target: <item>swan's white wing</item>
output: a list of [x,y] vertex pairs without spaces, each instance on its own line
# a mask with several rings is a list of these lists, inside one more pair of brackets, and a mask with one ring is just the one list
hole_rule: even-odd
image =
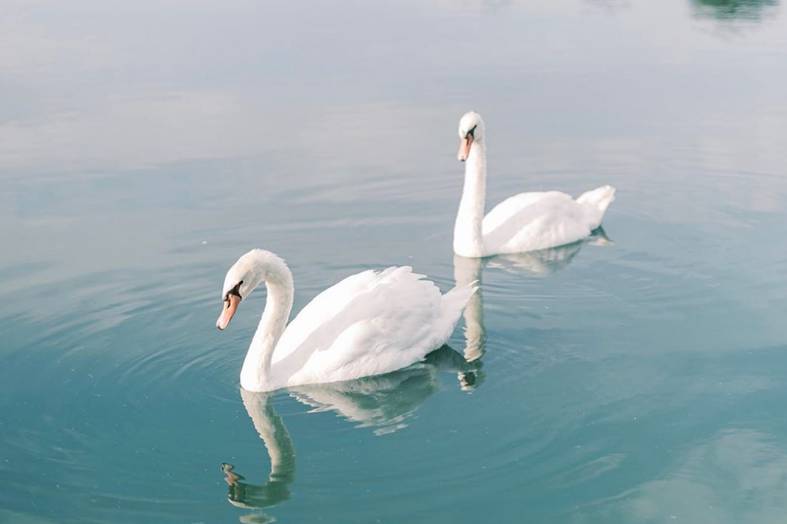
[[[449,321],[442,295],[436,286],[407,267],[392,267],[378,273],[368,271],[348,278],[322,293],[306,306],[287,328],[277,345],[273,358],[274,373],[286,380],[287,385],[337,381],[384,373],[405,367],[422,359],[427,353],[443,344],[450,334],[461,312],[461,308],[451,308],[451,314],[457,316]],[[453,305],[463,305],[472,290],[468,289],[451,301]]]
[[[510,197],[502,201],[486,214],[483,221],[483,228],[484,232],[493,230],[505,223],[509,218],[528,206],[540,200],[549,196],[551,192],[524,192]],[[564,193],[555,192],[560,198],[564,197],[572,198]]]
[[368,270],[350,276],[321,292],[304,307],[290,323],[277,344],[272,360],[273,365],[286,358],[297,349],[312,335],[343,310],[353,299],[374,287],[379,278],[379,274],[372,270]]
[[485,216],[483,223],[483,231],[485,250],[491,254],[513,253],[543,249],[575,242],[591,234],[593,218],[587,206],[577,203],[571,196],[561,192],[551,191],[549,192],[523,193],[511,197],[500,203]]

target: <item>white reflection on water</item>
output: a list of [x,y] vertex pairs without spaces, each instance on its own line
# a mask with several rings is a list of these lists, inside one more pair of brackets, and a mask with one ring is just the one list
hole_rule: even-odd
[[612,244],[603,228],[599,227],[587,238],[568,245],[531,252],[502,255],[485,258],[470,258],[454,255],[454,277],[456,286],[466,286],[477,282],[479,290],[472,296],[463,314],[464,324],[465,345],[464,354],[466,361],[471,362],[481,359],[486,351],[486,329],[484,324],[483,287],[483,268],[500,269],[513,274],[519,273],[535,276],[545,277],[567,267],[585,244],[604,246]]
[[[456,352],[446,345],[429,355],[425,361],[396,372],[349,381],[301,386],[286,390],[290,396],[309,407],[311,413],[334,412],[359,428],[371,428],[376,436],[386,435],[405,428],[419,406],[438,389],[437,371],[450,370],[465,375],[473,375],[479,367],[467,362]],[[236,507],[246,509],[261,509],[275,505],[290,498],[296,470],[296,454],[293,442],[281,417],[277,414],[273,404],[274,394],[249,392],[241,388],[240,393],[245,408],[268,453],[270,468],[267,483],[260,485],[250,483],[236,470],[234,464],[224,463],[220,466],[228,487],[228,501]],[[271,518],[263,513],[240,516],[241,522],[269,522]],[[479,383],[473,379],[473,389]]]
[[[783,389],[785,324],[785,176],[787,18],[781,4],[748,19],[698,16],[690,0],[589,2],[585,0],[328,5],[193,2],[11,1],[0,16],[0,293],[5,330],[0,362],[3,442],[10,451],[0,463],[0,520],[221,522],[237,518],[214,465],[232,459],[253,485],[268,473],[248,469],[264,454],[234,394],[244,341],[213,337],[215,274],[239,247],[272,247],[292,258],[302,302],[340,276],[373,266],[410,262],[451,287],[450,235],[461,177],[455,158],[455,119],[472,107],[494,122],[494,200],[525,187],[580,191],[591,178],[615,183],[621,193],[607,224],[616,247],[526,260],[491,260],[483,270],[484,293],[466,315],[467,331],[451,339],[481,370],[417,373],[413,399],[357,405],[340,390],[302,395],[330,414],[295,416],[280,410],[300,454],[292,501],[275,508],[282,520],[305,521],[318,517],[365,523],[376,509],[396,520],[468,521],[579,520],[585,510],[594,522],[670,519],[654,505],[675,504],[700,519],[703,506],[714,505],[709,517],[728,522],[764,519],[783,511],[781,482],[767,464],[783,467],[785,430],[778,426]],[[352,433],[354,464],[338,452]],[[377,493],[363,493],[351,482],[381,483]],[[473,396],[459,389],[485,378]],[[570,270],[555,272],[550,264],[567,260]],[[299,414],[316,408],[287,400]]]
[[438,389],[437,372],[441,370],[463,373],[474,373],[477,367],[466,362],[459,353],[446,345],[428,355],[426,361],[395,372],[351,381],[301,386],[287,389],[291,396],[306,405],[311,407],[313,412],[333,411],[359,428],[372,428],[376,436],[392,433],[406,427],[409,419],[421,404]]
[[725,428],[710,438],[699,442],[682,453],[667,467],[663,478],[648,482],[624,494],[621,500],[599,511],[609,517],[639,522],[668,522],[675,521],[716,523],[720,524],[745,522],[770,523],[783,522],[787,506],[784,493],[787,488],[787,451],[769,434],[746,428]]

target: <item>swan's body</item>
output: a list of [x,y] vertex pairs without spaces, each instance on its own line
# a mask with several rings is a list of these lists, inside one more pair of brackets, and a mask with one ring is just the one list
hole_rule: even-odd
[[606,209],[614,199],[615,189],[610,186],[603,186],[585,193],[576,199],[567,194],[557,191],[521,193],[504,200],[484,216],[486,191],[486,148],[483,121],[478,113],[469,112],[460,119],[459,134],[462,141],[459,156],[460,160],[466,161],[464,187],[454,230],[454,250],[456,254],[467,257],[482,257],[500,254],[510,254],[550,248],[572,243],[589,236],[593,230],[600,226]]
[[242,297],[246,297],[258,284],[265,282],[268,292],[266,307],[243,364],[240,378],[241,386],[248,391],[268,391],[290,386],[350,380],[389,372],[406,367],[423,359],[428,353],[444,344],[452,333],[468,300],[475,290],[474,286],[455,288],[443,296],[435,285],[408,267],[391,267],[380,272],[366,271],[350,276],[319,294],[286,326],[293,300],[292,275],[283,260],[271,252],[255,249],[242,256],[228,272],[223,291],[226,307],[217,324],[222,330],[229,321]]

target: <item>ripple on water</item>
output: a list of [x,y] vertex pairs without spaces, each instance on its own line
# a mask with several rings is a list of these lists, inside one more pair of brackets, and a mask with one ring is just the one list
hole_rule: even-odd
[[[756,193],[704,216],[702,207],[685,220],[707,229],[687,233],[646,206],[616,209],[618,225],[610,240],[600,237],[555,250],[484,260],[478,271],[482,286],[480,315],[464,322],[481,324],[486,352],[471,370],[446,362],[432,362],[394,374],[351,383],[295,388],[272,395],[270,404],[291,432],[299,461],[293,494],[330,498],[325,507],[340,512],[349,500],[362,495],[364,508],[385,506],[391,499],[417,499],[428,485],[489,499],[499,492],[525,497],[528,489],[581,490],[643,458],[621,435],[663,431],[658,418],[661,409],[683,410],[702,394],[718,396],[763,393],[779,383],[756,374],[723,384],[695,379],[682,397],[671,393],[682,385],[669,377],[679,373],[662,360],[641,358],[641,369],[631,363],[638,349],[603,337],[618,336],[632,320],[651,323],[723,306],[724,293],[747,263],[745,255],[711,250],[736,236],[724,228],[751,224],[734,217],[737,209],[758,204],[766,221],[773,216],[774,203],[758,203]],[[22,461],[0,462],[4,490],[0,502],[29,496],[92,508],[110,521],[114,510],[151,518],[186,514],[205,494],[182,479],[216,485],[216,493],[224,489],[215,471],[218,462],[237,458],[238,465],[268,466],[256,421],[239,400],[238,372],[263,299],[260,295],[228,333],[214,333],[219,277],[216,261],[242,243],[225,239],[209,245],[218,252],[202,253],[196,243],[169,249],[167,263],[156,272],[98,272],[68,280],[24,281],[27,274],[13,267],[8,274],[23,277],[17,287],[42,308],[3,312],[3,320],[30,338],[4,353],[4,365],[35,378],[37,387],[51,386],[63,398],[47,398],[19,381],[8,387],[26,391],[30,398],[8,395],[22,407],[18,428],[3,425],[4,445]],[[388,217],[356,214],[324,221],[313,215],[283,223],[243,226],[238,236],[283,231],[297,243],[307,233],[333,228],[424,223],[426,219],[398,212]],[[327,279],[366,268],[356,260],[295,260],[293,270],[300,275],[297,300],[302,303],[324,289]],[[445,290],[454,284],[455,272],[450,255],[426,253],[422,268]],[[412,188],[386,178],[373,178],[359,192],[389,191],[392,199],[413,200]],[[301,205],[345,199],[338,189],[326,183],[303,193]],[[764,278],[744,281],[750,291],[769,295],[777,306],[781,288]],[[770,275],[787,265],[783,252],[773,248],[771,259],[757,262]],[[93,457],[110,458],[118,478],[98,475],[102,464]],[[474,342],[458,330],[450,344],[460,352]],[[477,386],[468,393],[460,375],[477,372]],[[451,509],[447,498],[430,503],[430,510]],[[171,495],[156,498],[149,487],[166,486]],[[70,503],[57,497],[58,489],[77,494]],[[43,480],[51,469],[65,472],[56,480]],[[435,192],[447,192],[448,182],[435,182]],[[640,431],[637,419],[656,419]],[[728,190],[733,191],[743,181],[732,178]],[[29,275],[39,276],[45,266],[31,268]],[[250,477],[264,478],[264,472],[252,470]],[[188,485],[169,486],[172,478]],[[148,470],[134,469],[141,460]],[[611,311],[610,319],[595,315]]]
[[[228,375],[242,354],[242,349],[238,350],[235,360],[224,347],[217,347],[219,340],[196,345],[193,330],[196,318],[206,327],[203,341],[213,341],[211,329],[216,311],[215,288],[211,285],[195,292],[193,282],[201,278],[202,269],[179,269],[170,274],[163,272],[152,279],[150,274],[102,273],[57,283],[57,287],[63,291],[56,297],[47,299],[47,290],[52,286],[29,286],[27,294],[48,303],[48,315],[43,319],[40,312],[30,311],[8,315],[5,320],[13,319],[18,326],[35,325],[37,329],[23,329],[34,335],[16,348],[16,358],[31,365],[44,359],[53,364],[41,368],[37,378],[41,383],[58,382],[73,373],[89,376],[91,380],[75,387],[99,388],[109,391],[119,385],[123,395],[130,396],[153,389],[174,388],[189,381],[183,378],[189,373],[197,371],[205,377],[206,384],[216,383]],[[222,342],[233,342],[226,338]]]

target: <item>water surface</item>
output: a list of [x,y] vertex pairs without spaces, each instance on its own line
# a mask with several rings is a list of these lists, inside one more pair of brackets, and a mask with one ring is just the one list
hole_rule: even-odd
[[[412,2],[395,6],[192,2],[12,2],[0,24],[0,321],[0,522],[540,522],[778,522],[785,513],[787,330],[787,189],[785,141],[787,134],[787,18],[779,1],[723,0],[502,2]],[[239,255],[254,246],[285,256],[296,278],[296,311],[327,286],[360,269],[409,263],[448,290],[458,280],[480,278],[483,288],[448,345],[421,365],[380,378],[260,395],[239,392],[239,368],[265,297],[253,296],[225,334],[214,330],[224,272]],[[457,118],[469,108],[483,113],[488,127],[490,203],[518,191],[557,188],[575,194],[608,182],[619,189],[601,232],[583,243],[534,254],[472,262],[452,257],[451,235],[463,171],[455,159]]]

